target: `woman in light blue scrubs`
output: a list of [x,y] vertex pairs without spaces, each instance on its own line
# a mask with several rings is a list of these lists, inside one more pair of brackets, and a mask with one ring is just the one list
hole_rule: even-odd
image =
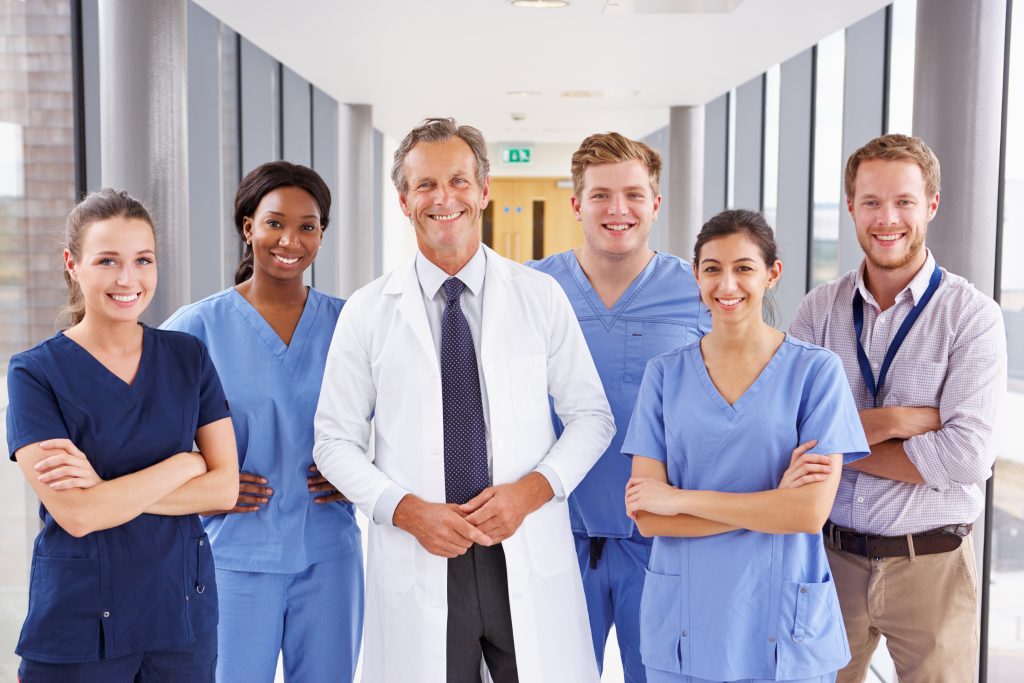
[[242,468],[239,501],[231,512],[203,520],[212,542],[220,596],[218,681],[272,682],[280,652],[287,682],[352,680],[361,641],[363,606],[362,549],[353,508],[315,469],[312,458],[313,424],[329,345],[343,301],[304,285],[303,274],[313,264],[328,225],[331,197],[325,182],[311,169],[286,162],[268,162],[244,177],[235,199],[235,224],[244,245],[235,286],[178,310],[163,327],[189,332],[207,343],[232,410]]
[[[791,338],[762,320],[762,301],[783,272],[772,233],[760,213],[728,210],[707,221],[697,239],[693,264],[702,298],[712,313],[712,331],[698,341],[652,359],[647,367],[622,452],[633,455],[633,475],[626,488],[626,508],[643,534],[655,538],[641,602],[641,651],[649,683],[724,681],[831,681],[850,656],[820,532],[837,490],[842,465],[865,456],[869,450],[841,363],[833,353]],[[811,448],[825,457],[801,469],[801,486],[781,488],[779,483],[792,459]]]

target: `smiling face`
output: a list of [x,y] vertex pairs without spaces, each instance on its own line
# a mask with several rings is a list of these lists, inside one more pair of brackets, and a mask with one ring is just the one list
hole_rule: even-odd
[[647,252],[651,226],[657,217],[661,196],[654,193],[649,172],[640,160],[632,159],[624,162],[587,166],[583,176],[583,187],[579,197],[572,197],[572,207],[578,221],[582,223],[585,245],[585,249],[601,256],[620,258]]
[[489,199],[488,180],[481,185],[477,178],[476,158],[468,144],[457,136],[441,142],[419,142],[409,152],[404,162],[404,175],[409,190],[399,197],[402,210],[414,227],[419,248],[426,258],[443,268],[447,266],[458,268],[465,264],[479,249],[481,218]]
[[266,194],[260,201],[252,217],[246,217],[243,222],[243,234],[252,247],[253,255],[253,276],[287,280],[299,277],[312,264],[321,245],[323,232],[318,205],[309,193],[297,187],[289,186],[278,188]]
[[88,226],[77,257],[65,249],[64,256],[65,264],[71,279],[77,283],[82,292],[86,317],[90,322],[121,323],[136,323],[151,301],[157,284],[157,271],[155,251],[155,238],[152,226],[143,219],[114,217],[94,222]]
[[710,240],[702,246],[698,255],[699,262],[693,267],[703,301],[710,311],[714,322],[762,319],[762,302],[767,290],[777,282],[782,273],[782,264],[777,260],[769,266],[761,249],[743,230]]
[[926,257],[924,247],[928,224],[937,211],[939,200],[938,192],[931,197],[927,195],[920,167],[911,161],[872,159],[861,163],[857,171],[854,198],[847,198],[847,207],[855,226],[858,239],[870,267],[886,271],[895,271],[906,268],[917,272]]

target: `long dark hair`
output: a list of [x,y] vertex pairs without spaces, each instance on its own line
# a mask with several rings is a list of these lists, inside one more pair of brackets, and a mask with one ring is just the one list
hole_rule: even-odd
[[[85,196],[69,213],[61,246],[69,252],[77,263],[81,257],[81,247],[89,227],[96,222],[118,217],[143,220],[153,228],[153,221],[146,207],[126,191],[104,188]],[[67,303],[61,312],[61,317],[67,321],[70,327],[76,325],[83,320],[85,313],[84,297],[80,286],[72,277],[65,266],[63,272],[68,292]]]
[[282,187],[297,187],[311,195],[319,209],[321,230],[326,230],[329,222],[329,215],[331,204],[331,193],[327,185],[315,171],[307,167],[284,161],[276,161],[263,164],[250,171],[241,182],[236,193],[234,208],[234,220],[236,229],[243,244],[243,253],[235,274],[235,285],[239,284],[249,279],[253,272],[253,254],[251,246],[246,242],[243,227],[245,219],[253,217],[260,202],[266,194]]
[[[705,244],[716,239],[738,233],[744,233],[759,249],[766,267],[770,269],[779,258],[777,245],[772,228],[767,223],[762,213],[743,209],[722,211],[711,218],[703,225],[696,239],[693,257],[694,268],[698,268],[701,250]],[[763,300],[763,316],[768,324],[774,326],[777,317],[775,302],[768,291]]]

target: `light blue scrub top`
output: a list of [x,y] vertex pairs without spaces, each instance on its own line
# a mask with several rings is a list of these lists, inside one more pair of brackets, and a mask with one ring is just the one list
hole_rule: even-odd
[[207,345],[230,405],[242,470],[265,476],[274,493],[258,512],[211,516],[203,519],[211,543],[217,568],[248,572],[297,573],[318,562],[339,558],[354,551],[360,542],[352,505],[341,503],[316,504],[307,487],[308,467],[313,464],[313,419],[317,407],[327,353],[343,301],[310,288],[305,306],[289,346],[284,343],[265,319],[233,287],[177,310],[162,327],[193,333]]
[[[641,654],[646,667],[719,681],[746,679],[801,679],[825,675],[846,665],[850,654],[820,532],[813,534],[769,534],[740,530],[703,538],[656,537],[641,600]],[[817,438],[816,454],[842,453],[845,464],[866,456],[869,450],[841,361],[831,352],[788,336],[757,379],[732,406],[721,397],[708,374],[698,342],[656,358],[649,362],[622,451],[666,462],[669,483],[683,489],[728,492],[753,492],[775,489],[789,463],[793,447]]]
[[[616,433],[607,450],[570,496],[569,505],[573,531],[591,536],[627,538],[633,534],[634,524],[625,512],[624,491],[632,463],[621,455],[623,441],[647,361],[655,356],[693,341],[710,328],[710,315],[700,301],[699,291],[689,263],[669,254],[656,253],[611,309],[607,308],[591,285],[571,250],[527,264],[554,277],[565,291],[574,309],[594,360],[616,423]],[[561,433],[561,422],[553,415],[557,434]]]

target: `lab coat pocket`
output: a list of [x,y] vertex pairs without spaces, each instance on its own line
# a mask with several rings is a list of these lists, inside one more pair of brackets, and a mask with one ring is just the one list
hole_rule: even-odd
[[689,612],[684,608],[685,592],[686,588],[680,575],[661,574],[646,569],[640,607],[640,649],[642,661],[646,666],[663,671],[678,673],[683,672],[683,663],[689,661],[689,639],[688,626],[685,620]]
[[90,660],[100,656],[100,631],[104,608],[100,596],[100,568],[98,559],[75,559],[38,557],[33,560],[31,572],[29,610],[18,646],[18,652],[29,659],[34,657]]
[[[550,406],[548,399],[547,366],[547,357],[542,354],[533,354],[508,359],[509,383],[514,414],[520,419],[538,419],[550,421],[551,417]],[[492,405],[491,410],[496,408]]]
[[524,522],[532,569],[541,576],[550,577],[570,570],[577,571],[577,560],[569,526],[567,506],[565,502],[550,501],[529,515]]
[[779,679],[808,678],[824,675],[839,669],[847,663],[850,655],[834,586],[830,577],[823,583],[810,583],[783,581],[780,614],[780,633],[777,656],[778,662],[777,675]]
[[416,538],[400,528],[385,524],[377,524],[371,537],[375,539],[380,561],[377,565],[383,587],[391,592],[404,593],[414,586],[416,571],[415,564]]

